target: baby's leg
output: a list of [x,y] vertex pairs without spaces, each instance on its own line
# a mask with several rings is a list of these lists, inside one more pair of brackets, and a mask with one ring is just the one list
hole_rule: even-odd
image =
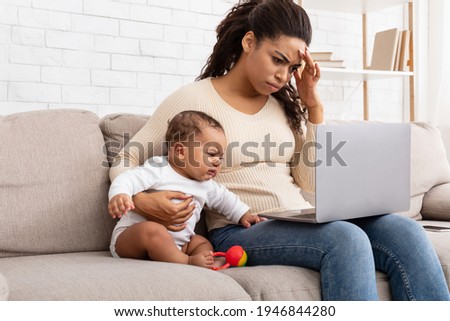
[[210,242],[204,237],[200,235],[193,235],[189,243],[181,249],[189,256],[189,264],[201,266],[208,268],[212,268],[214,263],[213,254],[213,248]]
[[146,221],[132,225],[122,232],[117,239],[115,246],[116,248],[116,253],[123,258],[149,259],[157,261],[177,263],[185,264],[189,264],[189,256],[178,249],[172,237],[164,226],[158,223],[150,221]]

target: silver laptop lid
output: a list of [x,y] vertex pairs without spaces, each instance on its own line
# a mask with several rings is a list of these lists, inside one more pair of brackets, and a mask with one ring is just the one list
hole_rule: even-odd
[[325,222],[340,219],[348,219],[409,210],[410,204],[410,125],[406,123],[402,124],[384,123],[341,124],[326,124],[317,126],[316,139],[317,143],[316,162],[316,202],[317,222]]

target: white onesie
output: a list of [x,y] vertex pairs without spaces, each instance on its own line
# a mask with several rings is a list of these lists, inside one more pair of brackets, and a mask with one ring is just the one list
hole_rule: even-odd
[[[189,179],[177,173],[171,166],[166,157],[157,156],[151,158],[142,166],[134,168],[123,173],[116,177],[112,183],[109,192],[109,199],[118,194],[126,194],[132,196],[146,190],[162,190],[178,191],[192,196],[196,207],[192,216],[187,222],[186,228],[178,232],[169,231],[173,238],[176,244],[180,249],[185,244],[189,242],[191,237],[196,233],[194,231],[196,223],[200,220],[201,211],[205,205],[224,215],[229,220],[237,224],[242,216],[249,210],[248,206],[240,201],[238,197],[224,186],[219,184],[212,180],[200,181]],[[130,211],[124,215],[116,225],[112,234],[110,248],[111,253],[115,257],[119,257],[115,251],[115,244],[118,236],[127,228],[134,224],[141,222],[146,221],[146,218],[134,212]],[[172,200],[180,202],[182,200]]]

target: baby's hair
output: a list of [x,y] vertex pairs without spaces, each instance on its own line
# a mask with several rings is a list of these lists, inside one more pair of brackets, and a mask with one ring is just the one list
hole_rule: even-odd
[[168,128],[166,132],[165,140],[167,144],[171,144],[177,142],[183,142],[188,141],[192,137],[202,132],[202,129],[209,127],[211,127],[224,132],[222,125],[216,120],[212,117],[203,112],[199,111],[189,110],[181,112],[172,118],[168,123]]
[[[218,26],[216,30],[217,34],[217,41],[209,58],[197,80],[206,78],[224,76],[236,64],[243,50],[241,41],[247,32],[253,31],[258,43],[266,39],[275,40],[281,36],[294,37],[303,40],[308,47],[312,38],[312,30],[310,20],[304,9],[290,0],[240,0],[231,10]],[[297,90],[289,81],[282,89],[272,95],[280,102],[288,118],[290,126],[295,130],[301,131],[301,120],[306,120],[305,111],[300,105]]]

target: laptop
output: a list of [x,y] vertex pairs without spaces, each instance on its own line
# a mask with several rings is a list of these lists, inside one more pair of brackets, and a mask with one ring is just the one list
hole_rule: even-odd
[[316,139],[316,158],[309,163],[315,167],[315,191],[313,203],[316,207],[299,210],[273,213],[263,213],[258,215],[266,218],[301,222],[320,223],[358,218],[405,211],[410,208],[410,123],[348,123],[346,124],[323,124],[317,126]]

